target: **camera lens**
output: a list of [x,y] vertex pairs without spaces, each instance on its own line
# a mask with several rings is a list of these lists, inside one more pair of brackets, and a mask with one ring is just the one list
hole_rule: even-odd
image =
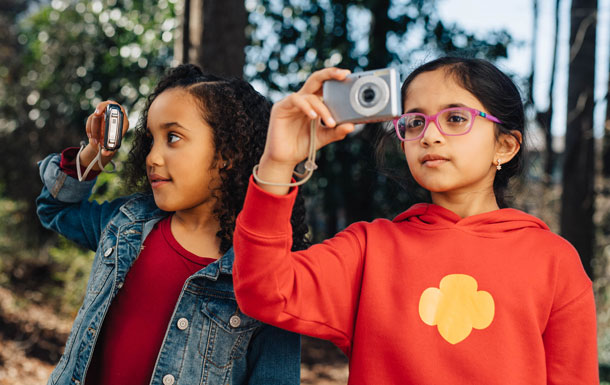
[[360,89],[358,96],[359,102],[363,107],[368,108],[375,106],[379,101],[379,88],[376,84],[372,83],[365,83]]
[[350,90],[350,104],[355,112],[363,116],[372,116],[383,110],[387,105],[389,98],[389,88],[385,81],[380,77],[371,75],[358,78],[353,84]]
[[375,90],[371,88],[368,88],[364,90],[363,89],[362,98],[366,105],[367,104],[371,103],[375,98],[376,94]]

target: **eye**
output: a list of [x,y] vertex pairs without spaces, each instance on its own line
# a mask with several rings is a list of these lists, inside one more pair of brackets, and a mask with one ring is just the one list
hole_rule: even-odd
[[462,124],[467,123],[470,119],[468,111],[456,110],[451,110],[453,111],[448,111],[445,117],[445,121],[448,123],[453,124]]
[[407,128],[413,128],[420,127],[424,125],[425,121],[423,118],[419,117],[412,117],[414,118],[407,119],[406,124]]
[[168,143],[174,143],[182,139],[177,135],[174,133],[170,132],[169,134],[168,132]]

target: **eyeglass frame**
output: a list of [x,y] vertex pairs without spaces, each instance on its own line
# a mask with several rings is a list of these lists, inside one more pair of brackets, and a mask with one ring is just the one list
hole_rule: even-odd
[[[432,120],[435,124],[440,133],[445,136],[460,136],[468,134],[471,130],[474,124],[474,120],[478,115],[495,123],[502,124],[500,120],[494,116],[474,108],[464,106],[462,107],[451,107],[443,109],[432,115],[427,115],[423,113],[414,112],[402,114],[400,117],[393,119],[393,122],[396,133],[400,141],[411,141],[421,139],[424,135]],[[449,134],[444,132],[438,121],[438,116],[443,113],[452,110],[466,110],[470,112],[472,117],[470,125],[465,132],[458,134]],[[416,137],[412,139],[405,139],[401,137],[398,127],[398,121],[407,115],[415,115],[424,117],[425,125],[420,134]]]

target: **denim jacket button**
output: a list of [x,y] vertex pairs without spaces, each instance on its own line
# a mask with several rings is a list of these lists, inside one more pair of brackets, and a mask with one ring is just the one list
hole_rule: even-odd
[[113,250],[113,248],[110,248],[106,249],[104,253],[104,257],[108,257],[112,254]]
[[189,323],[187,319],[185,318],[180,318],[177,322],[177,326],[179,330],[184,330],[188,328]]
[[229,321],[230,326],[234,328],[236,328],[240,326],[241,322],[241,320],[239,316],[237,315],[232,315]]
[[163,377],[162,382],[165,385],[173,385],[175,381],[174,375],[168,374]]

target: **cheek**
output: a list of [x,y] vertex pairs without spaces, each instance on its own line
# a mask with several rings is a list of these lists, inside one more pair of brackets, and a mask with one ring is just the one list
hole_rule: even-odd
[[408,165],[411,170],[418,164],[417,156],[417,152],[416,148],[409,148],[412,147],[410,143],[405,144],[405,142],[403,142],[401,146],[406,161]]

